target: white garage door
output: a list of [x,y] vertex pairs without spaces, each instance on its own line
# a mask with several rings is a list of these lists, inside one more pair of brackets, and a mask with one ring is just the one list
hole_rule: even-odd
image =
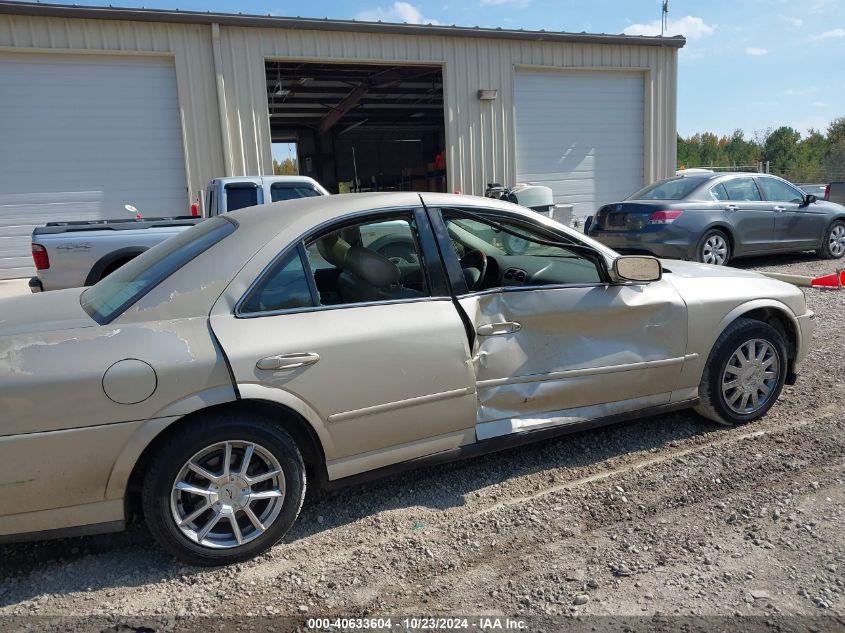
[[574,204],[574,214],[579,216],[591,215],[601,205],[623,199],[644,185],[644,124],[643,77],[636,73],[586,72],[561,72],[522,70],[517,72],[515,83],[516,133],[517,154],[516,159],[517,181],[546,185],[552,188],[555,202]]
[[123,206],[132,203],[147,217],[186,214],[188,201],[181,127],[174,68],[171,61],[157,58],[24,54],[0,54],[0,247],[0,278],[31,275],[30,236],[33,227],[44,222],[132,217]]

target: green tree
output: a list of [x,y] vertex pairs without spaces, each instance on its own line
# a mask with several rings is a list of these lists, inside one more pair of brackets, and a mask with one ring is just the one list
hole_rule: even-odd
[[280,162],[274,159],[273,160],[273,171],[274,175],[295,175],[299,174],[297,160],[289,157]]
[[788,174],[789,169],[796,166],[799,153],[798,145],[801,137],[800,133],[788,126],[781,126],[770,133],[766,139],[763,149],[764,160],[770,162],[770,171],[779,174]]

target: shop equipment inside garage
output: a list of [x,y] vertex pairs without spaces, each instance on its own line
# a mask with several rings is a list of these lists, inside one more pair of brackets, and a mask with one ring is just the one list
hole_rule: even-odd
[[272,143],[296,143],[299,173],[315,178],[330,191],[341,193],[352,191],[446,191],[446,172],[444,158],[445,136],[442,69],[438,66],[318,63],[268,60],[265,65]]

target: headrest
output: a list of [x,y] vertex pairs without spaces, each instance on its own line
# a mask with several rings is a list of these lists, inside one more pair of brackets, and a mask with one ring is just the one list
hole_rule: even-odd
[[391,261],[382,255],[361,246],[353,246],[347,252],[343,268],[376,288],[386,288],[398,282],[400,278],[400,269]]
[[339,237],[339,233],[335,232],[317,240],[317,248],[321,256],[329,263],[338,268],[342,268],[346,255],[350,248],[349,243]]

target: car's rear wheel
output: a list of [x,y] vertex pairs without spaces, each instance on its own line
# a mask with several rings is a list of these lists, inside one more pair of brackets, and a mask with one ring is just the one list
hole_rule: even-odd
[[703,235],[697,247],[696,254],[697,261],[707,264],[716,265],[727,265],[731,257],[730,244],[727,235],[722,231],[714,229],[707,232]]
[[764,322],[743,318],[739,318],[726,328],[715,344],[706,363],[699,389],[700,404],[695,407],[699,414],[720,424],[729,425],[745,424],[764,416],[777,400],[782,389],[787,371],[787,350],[783,337],[776,329]]
[[838,259],[845,256],[845,222],[839,221],[835,221],[829,228],[826,234],[821,247],[817,251],[817,255],[824,259]]
[[142,499],[145,518],[151,533],[164,548],[181,560],[196,565],[222,565],[246,560],[269,548],[283,537],[296,520],[304,497],[306,480],[303,460],[294,440],[282,429],[267,421],[239,414],[220,415],[216,414],[193,422],[171,436],[152,459],[144,480]]

